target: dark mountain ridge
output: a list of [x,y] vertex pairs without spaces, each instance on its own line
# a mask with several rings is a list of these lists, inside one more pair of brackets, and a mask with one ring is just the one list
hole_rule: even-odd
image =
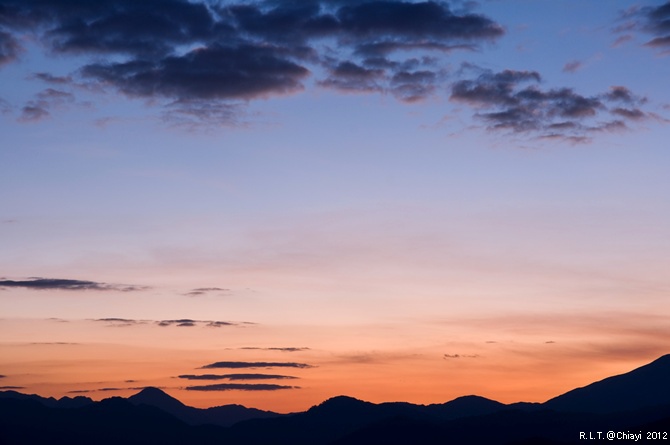
[[577,388],[547,401],[543,405],[548,408],[558,411],[608,413],[640,409],[646,407],[670,403],[670,354],[663,356],[648,364],[621,375],[609,377],[581,388]]
[[281,414],[252,408],[247,408],[241,405],[233,404],[213,407],[202,409],[188,406],[157,388],[147,387],[142,390],[138,393],[128,398],[129,402],[135,405],[146,405],[158,408],[176,417],[189,425],[202,425],[209,424],[227,427],[239,422],[246,420],[258,418],[271,418],[281,416]]

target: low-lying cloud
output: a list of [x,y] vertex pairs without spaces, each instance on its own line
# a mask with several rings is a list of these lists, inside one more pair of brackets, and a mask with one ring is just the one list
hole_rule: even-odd
[[298,389],[301,387],[270,384],[248,384],[226,383],[221,384],[217,384],[197,386],[188,386],[183,389],[190,391],[229,391],[233,390],[246,391],[270,391],[292,389]]
[[208,374],[202,375],[179,375],[177,378],[191,380],[229,380],[233,381],[238,380],[267,380],[290,379],[297,379],[299,377],[282,375],[262,374],[224,374],[222,375]]
[[110,326],[121,327],[127,327],[131,326],[152,324],[161,327],[212,327],[217,328],[224,327],[237,326],[241,324],[250,324],[248,323],[238,323],[226,321],[206,320],[199,320],[186,318],[161,320],[144,320],[111,317],[92,320],[92,321],[106,323]]
[[308,350],[311,348],[303,347],[241,347],[240,350],[264,350],[269,351],[292,352],[298,352]]
[[202,366],[200,369],[211,369],[226,368],[231,369],[254,368],[274,368],[278,367],[285,368],[312,368],[313,366],[308,364],[292,362],[252,362],[230,361],[223,361],[221,362],[217,362]]
[[119,284],[111,284],[100,282],[70,279],[44,278],[37,277],[21,280],[0,280],[0,288],[22,288],[40,290],[65,290],[88,291],[118,291],[127,292],[138,291],[147,289],[146,286],[129,285]]
[[200,288],[197,288],[193,289],[186,293],[184,295],[193,297],[206,295],[210,293],[217,292],[227,292],[231,290],[229,289],[222,288],[216,287],[204,287]]

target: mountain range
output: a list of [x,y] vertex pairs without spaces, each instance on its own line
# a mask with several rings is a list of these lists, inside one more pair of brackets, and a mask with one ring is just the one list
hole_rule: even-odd
[[146,388],[128,398],[113,397],[96,402],[86,397],[45,398],[12,391],[0,392],[0,445],[53,444],[73,445],[82,444],[235,444],[255,445],[278,444],[305,445],[480,444],[522,445],[539,444],[576,444],[588,439],[605,442],[607,432],[619,433],[617,443],[631,443],[646,439],[647,431],[659,432],[670,444],[670,355],[666,355],[646,365],[625,374],[614,376],[568,392],[543,403],[523,403],[505,404],[474,395],[461,397],[442,404],[420,405],[402,402],[376,404],[345,396],[334,397],[304,412],[281,414],[235,405],[228,405],[202,409],[188,406],[157,388]]

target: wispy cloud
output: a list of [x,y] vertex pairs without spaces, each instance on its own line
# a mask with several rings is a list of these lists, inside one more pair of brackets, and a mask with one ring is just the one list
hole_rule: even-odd
[[146,324],[148,321],[130,319],[113,317],[106,318],[96,319],[93,321],[105,323],[109,326],[116,327],[126,327],[133,326],[139,324]]
[[13,35],[9,33],[4,31],[0,31],[0,66],[11,62],[15,60],[21,51],[21,47],[18,41]]
[[238,326],[242,324],[250,324],[248,323],[238,323],[226,321],[206,320],[199,320],[186,318],[161,320],[141,320],[124,318],[111,317],[105,318],[95,319],[92,321],[106,323],[110,326],[119,327],[128,327],[138,325],[152,324],[161,327],[194,327],[198,326],[205,327],[212,327],[216,328],[234,326]]
[[643,46],[654,49],[665,55],[670,54],[670,1],[657,6],[648,6],[644,7],[634,6],[622,12],[619,18],[619,24],[613,30],[618,36],[614,46],[618,46],[623,43],[633,39],[632,34],[639,33],[651,36],[651,40],[646,40]]
[[292,352],[296,352],[308,350],[311,348],[303,347],[241,347],[240,350],[262,350],[271,351]]
[[573,73],[577,71],[583,67],[583,63],[581,61],[575,60],[570,62],[569,62],[564,65],[563,70],[564,72]]
[[594,133],[627,130],[628,124],[647,118],[647,113],[641,109],[648,100],[637,96],[624,86],[614,86],[608,91],[588,96],[577,93],[572,88],[542,89],[538,85],[542,78],[537,71],[521,71],[507,70],[495,72],[468,65],[464,71],[474,71],[479,73],[475,78],[457,81],[452,86],[450,97],[452,101],[468,104],[476,109],[475,117],[484,122],[489,130],[505,130],[520,134],[527,134],[546,139],[560,139],[576,142],[586,142]]
[[312,368],[313,366],[308,364],[292,362],[252,362],[230,361],[223,361],[221,362],[217,362],[202,366],[200,369],[207,369],[228,368],[232,369],[251,368],[271,368],[275,367],[292,368]]
[[480,356],[476,354],[472,355],[471,353],[470,355],[464,354],[444,354],[442,359],[452,359],[471,358],[479,358]]
[[186,293],[184,295],[193,297],[206,295],[210,293],[216,292],[218,293],[231,291],[229,289],[217,287],[203,287],[201,288],[197,288],[193,289]]
[[75,102],[75,98],[72,93],[52,88],[47,88],[36,95],[35,99],[30,101],[23,107],[21,116],[19,118],[20,121],[38,121],[51,115],[50,110],[56,107],[62,107],[67,104]]
[[266,380],[289,379],[298,379],[298,377],[282,375],[262,374],[224,374],[222,375],[208,374],[202,375],[179,375],[179,379],[196,380]]
[[197,386],[188,386],[183,389],[193,391],[229,391],[233,390],[248,391],[270,391],[292,389],[298,389],[301,387],[270,384],[247,384],[226,383],[222,384],[217,384]]
[[45,345],[58,346],[62,346],[66,345],[68,346],[75,345],[79,345],[82,343],[68,342],[32,342],[31,345]]
[[644,25],[644,30],[650,33],[654,36],[653,39],[645,43],[646,46],[663,50],[663,52],[667,54],[670,50],[670,0],[662,5],[655,7],[645,8],[643,12],[647,21]]
[[34,277],[22,280],[0,280],[0,287],[9,288],[23,288],[39,290],[53,290],[100,291],[120,291],[125,292],[140,291],[149,288],[144,286],[117,284],[111,284],[100,282],[70,279],[63,279]]

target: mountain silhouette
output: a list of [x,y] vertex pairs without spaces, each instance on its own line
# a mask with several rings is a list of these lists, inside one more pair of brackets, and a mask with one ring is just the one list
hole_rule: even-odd
[[159,389],[154,387],[148,387],[143,389],[138,393],[128,398],[129,402],[135,405],[146,405],[158,408],[172,415],[190,425],[201,425],[210,424],[227,427],[232,425],[241,421],[258,418],[271,418],[281,416],[280,414],[268,411],[264,411],[253,408],[247,408],[241,405],[234,404],[201,409],[188,406]]
[[73,398],[65,396],[60,399],[56,399],[52,397],[46,398],[33,394],[24,394],[11,390],[0,391],[0,399],[7,398],[12,399],[29,400],[36,401],[47,407],[58,408],[75,408],[84,406],[93,403],[93,400],[87,397],[81,396],[77,396]]
[[650,363],[625,374],[614,376],[571,391],[547,401],[543,405],[548,408],[559,411],[607,413],[641,409],[670,403],[670,354],[661,357]]
[[117,396],[76,408],[65,409],[45,406],[39,400],[7,398],[0,399],[0,445],[31,445],[38,444],[61,445],[117,445],[121,444],[136,445],[152,444],[175,445],[195,443],[205,445],[220,443],[218,431],[223,428],[204,426],[196,427],[190,426],[161,410],[147,405],[136,406]]
[[[670,393],[669,388],[670,354],[628,373],[608,378],[568,392],[541,404],[520,402],[508,405],[478,396],[464,396],[442,404],[420,405],[403,402],[372,403],[345,396],[333,397],[303,412],[283,415],[232,405],[201,409],[188,406],[157,388],[146,388],[127,399],[115,397],[96,402],[84,397],[54,399],[8,391],[0,392],[0,445],[31,445],[37,443],[64,445],[158,444],[169,445],[194,444],[265,445],[426,445],[450,443],[473,445],[502,445],[581,444],[580,434],[587,432],[626,431],[645,434],[649,431],[667,431],[670,427]],[[631,443],[635,441],[617,440],[618,443]]]
[[508,408],[505,404],[479,396],[471,395],[467,396],[463,396],[442,404],[433,404],[426,406],[425,411],[438,418],[445,420],[450,420],[459,418],[493,413]]

